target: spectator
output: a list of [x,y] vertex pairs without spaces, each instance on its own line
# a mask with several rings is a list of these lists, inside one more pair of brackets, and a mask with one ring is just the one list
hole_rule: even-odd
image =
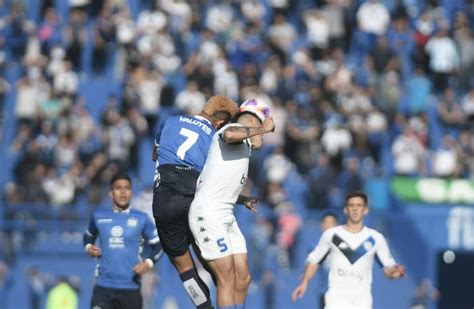
[[447,26],[443,25],[433,37],[429,39],[425,47],[425,49],[430,58],[429,66],[432,72],[433,88],[437,91],[444,91],[449,86],[448,82],[450,77],[459,69],[459,55],[453,40],[449,36]]
[[381,35],[385,34],[388,28],[390,21],[390,15],[388,10],[383,3],[380,3],[379,0],[370,0],[363,3],[359,8],[357,12],[357,21],[359,29],[363,32],[375,35]]
[[448,88],[444,91],[443,96],[437,106],[437,110],[439,118],[446,127],[451,128],[459,128],[465,123],[466,119],[466,115],[456,97],[455,98],[455,93],[452,88]]
[[393,165],[395,173],[399,175],[408,175],[413,176],[424,172],[424,158],[426,149],[415,134],[414,129],[407,125],[404,129],[403,134],[398,136],[394,141],[392,145],[392,154],[394,158],[394,162]]
[[459,166],[458,148],[454,139],[451,135],[444,135],[442,138],[441,145],[432,153],[431,168],[431,172],[435,177],[439,177],[454,178],[460,175]]
[[73,289],[64,276],[60,276],[56,285],[50,290],[48,294],[46,308],[49,309],[74,309],[78,308],[78,299],[77,292]]

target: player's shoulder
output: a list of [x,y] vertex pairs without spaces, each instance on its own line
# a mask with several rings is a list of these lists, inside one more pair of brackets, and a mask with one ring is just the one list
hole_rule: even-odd
[[323,235],[327,236],[331,236],[341,231],[343,231],[343,229],[342,225],[337,225],[339,226],[332,227],[325,230],[322,234]]
[[365,226],[364,225],[364,229],[366,233],[374,237],[379,238],[384,238],[383,234],[380,232],[372,228]]
[[113,213],[113,211],[110,206],[108,207],[101,207],[95,210],[93,214],[96,217],[100,217],[109,215]]
[[144,212],[144,211],[132,208],[131,209],[129,214],[135,216],[142,218],[144,218],[148,217],[147,213]]

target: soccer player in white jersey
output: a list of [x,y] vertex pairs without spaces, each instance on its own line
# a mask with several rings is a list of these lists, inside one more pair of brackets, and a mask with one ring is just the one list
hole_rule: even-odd
[[293,302],[304,296],[309,281],[314,275],[323,261],[328,258],[330,266],[329,273],[329,288],[325,295],[325,309],[355,308],[360,309],[372,309],[372,297],[371,293],[372,279],[372,268],[375,257],[383,268],[385,276],[391,279],[399,278],[405,276],[405,267],[397,264],[391,254],[384,236],[379,232],[364,226],[364,217],[368,214],[367,197],[364,192],[352,192],[347,195],[344,210],[347,219],[346,223],[329,229],[324,232],[316,248],[308,255],[306,267],[300,283],[292,294]]
[[217,279],[217,300],[218,308],[243,308],[250,280],[250,273],[248,267],[246,241],[238,226],[233,212],[235,204],[243,204],[251,210],[255,210],[256,199],[240,196],[248,174],[249,158],[253,149],[259,149],[263,143],[263,135],[274,131],[275,126],[268,106],[254,99],[243,102],[232,122],[220,129],[214,136],[211,144],[206,162],[199,177],[195,196],[189,211],[189,225],[203,258],[207,261]]

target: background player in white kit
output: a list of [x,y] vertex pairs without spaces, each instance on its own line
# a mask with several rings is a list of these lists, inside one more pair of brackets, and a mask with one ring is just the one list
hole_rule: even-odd
[[250,280],[250,273],[248,267],[246,241],[237,224],[233,211],[235,203],[242,204],[253,211],[256,200],[240,196],[248,174],[249,159],[252,149],[258,149],[263,145],[263,134],[274,131],[275,127],[268,106],[254,99],[244,101],[232,122],[226,125],[215,134],[211,144],[206,162],[199,178],[196,193],[189,212],[189,225],[203,258],[207,261],[217,279],[217,303],[219,308],[243,308]]
[[366,193],[361,192],[352,192],[347,195],[344,210],[347,219],[346,223],[327,230],[323,233],[317,247],[308,255],[307,264],[300,284],[292,294],[293,302],[304,296],[309,281],[314,275],[323,261],[328,257],[330,266],[329,275],[329,287],[325,297],[325,309],[339,308],[337,309],[348,308],[368,309],[372,308],[372,297],[371,293],[373,261],[376,257],[383,268],[384,273],[390,280],[405,276],[405,268],[397,264],[391,255],[385,239],[379,232],[364,226],[364,218],[368,212]]

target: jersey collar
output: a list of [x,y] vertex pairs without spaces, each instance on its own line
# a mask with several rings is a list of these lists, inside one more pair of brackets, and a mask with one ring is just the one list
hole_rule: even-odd
[[130,213],[131,206],[130,208],[130,205],[127,209],[123,210],[124,211],[118,209],[113,206],[112,205],[112,209],[114,213]]
[[194,118],[196,118],[202,121],[204,121],[212,125],[212,124],[208,119],[204,117],[199,115],[195,115]]

